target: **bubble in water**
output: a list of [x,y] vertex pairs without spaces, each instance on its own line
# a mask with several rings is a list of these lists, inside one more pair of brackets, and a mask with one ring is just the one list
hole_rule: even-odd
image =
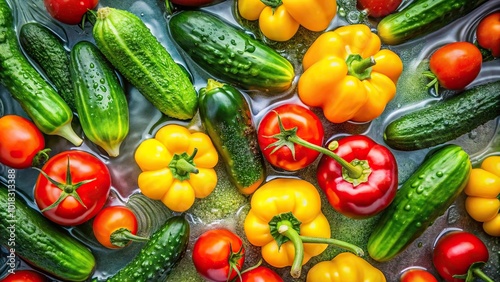
[[447,214],[447,222],[448,224],[452,224],[456,223],[459,219],[460,218],[460,214],[456,207],[454,205],[450,207]]
[[361,17],[361,13],[358,11],[351,11],[347,14],[346,19],[350,24],[355,24],[360,23]]
[[469,131],[468,137],[472,140],[476,139],[478,135],[477,132],[478,131],[471,131],[470,133]]

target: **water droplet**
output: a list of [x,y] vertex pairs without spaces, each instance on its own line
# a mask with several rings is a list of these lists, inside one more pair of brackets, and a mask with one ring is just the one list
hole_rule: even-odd
[[417,226],[418,228],[422,227],[422,223],[420,222],[416,222],[415,226],[416,224],[416,228]]
[[410,187],[415,188],[419,186],[420,185],[420,181],[417,181],[413,182],[410,186]]
[[230,42],[231,44],[235,46],[236,44],[236,42],[233,38]]
[[102,101],[103,99],[103,95],[100,95],[100,94],[96,96],[97,101]]
[[95,66],[94,63],[90,63],[89,67],[92,68],[96,67]]
[[101,78],[100,81],[101,84],[104,84],[105,83],[105,79],[103,78]]
[[101,91],[106,92],[107,90],[107,88],[103,85],[101,85],[100,88]]
[[423,186],[419,186],[416,190],[417,193],[420,194],[424,191],[424,187]]
[[406,211],[410,211],[411,209],[411,205],[407,204],[406,206],[405,204],[404,210]]
[[417,177],[420,179],[424,179],[425,178],[425,174],[421,174]]
[[96,81],[94,84],[93,82],[93,88],[96,89],[97,89],[99,85]]
[[224,35],[220,35],[218,38],[220,39],[218,40],[224,40],[225,38],[225,36]]
[[439,177],[441,177],[445,174],[441,171],[437,171],[439,172],[436,172],[436,176]]
[[469,138],[473,140],[477,138],[478,135],[476,131],[471,131],[468,135]]

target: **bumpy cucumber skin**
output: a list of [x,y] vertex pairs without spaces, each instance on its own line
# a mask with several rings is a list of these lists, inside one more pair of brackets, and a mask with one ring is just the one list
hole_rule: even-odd
[[241,193],[248,195],[252,193],[258,188],[265,178],[265,167],[262,155],[258,146],[257,135],[252,119],[249,106],[243,95],[235,88],[228,84],[223,84],[212,88],[207,87],[200,89],[199,96],[200,96],[199,109],[200,116],[203,125],[219,153],[224,160],[225,167],[231,182],[238,188]]
[[65,102],[59,95],[42,77],[23,55],[18,44],[17,37],[14,30],[13,19],[10,8],[5,0],[0,0],[0,83],[3,84],[41,131],[46,134],[63,136],[75,145],[79,145],[84,141],[71,129],[71,123],[73,116],[73,112]]
[[25,52],[39,65],[56,88],[58,93],[72,110],[76,111],[73,93],[73,86],[70,73],[69,64],[69,55],[61,39],[45,26],[36,22],[29,22],[21,26],[19,37],[21,45]]
[[402,10],[384,17],[377,26],[378,34],[384,44],[395,45],[403,43],[411,39],[428,34],[441,28],[453,21],[465,15],[487,0],[416,0]]
[[468,181],[471,169],[471,164],[468,154],[460,147],[456,145],[446,145],[430,153],[421,165],[399,189],[394,200],[383,213],[369,239],[367,247],[369,255],[375,260],[381,262],[388,261],[400,253],[425,231],[439,216],[443,214],[462,192]]
[[500,112],[500,81],[491,82],[466,90],[447,100],[438,101],[431,105],[398,118],[390,123],[384,130],[384,141],[392,148],[405,151],[415,150],[432,147],[455,139],[492,119],[496,118]]
[[80,41],[74,45],[71,51],[71,76],[74,83],[76,108],[82,128],[87,138],[91,141],[104,149],[110,156],[115,157],[119,155],[120,145],[126,137],[129,131],[129,114],[128,105],[125,94],[111,64],[106,59],[95,45],[87,41]]
[[98,10],[97,20],[93,29],[93,35],[97,46],[105,56],[122,75],[129,81],[157,108],[166,115],[173,118],[184,120],[191,119],[197,111],[197,98],[196,91],[187,73],[176,63],[168,52],[154,36],[140,18],[128,11],[105,7]]
[[[64,281],[85,281],[93,272],[95,265],[95,259],[91,252],[85,246],[48,220],[21,200],[21,196],[15,193],[13,189],[8,190],[4,184],[0,182],[0,244],[14,248],[17,256],[21,257],[36,267]],[[12,225],[15,227],[15,241],[11,241],[9,241],[11,232]],[[11,211],[15,211],[14,215]]]
[[186,250],[188,245],[190,232],[190,226],[186,219],[182,215],[170,217],[160,229],[153,234],[138,255],[126,266],[113,276],[108,279],[107,282],[144,281],[163,281],[179,262]]
[[205,11],[181,11],[170,18],[169,26],[172,37],[180,47],[198,65],[216,78],[226,82],[231,83],[246,89],[255,89],[263,91],[278,92],[287,90],[291,85],[295,75],[293,67],[290,62],[279,54],[273,49],[245,33]]

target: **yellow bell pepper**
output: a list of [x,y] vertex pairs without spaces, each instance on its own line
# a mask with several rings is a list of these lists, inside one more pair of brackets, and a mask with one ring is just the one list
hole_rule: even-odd
[[262,33],[268,38],[275,41],[286,41],[292,38],[301,26],[309,30],[317,32],[325,30],[336,15],[337,7],[336,0],[238,0],[237,5],[238,11],[242,18],[252,21],[259,20],[259,27]]
[[360,257],[348,252],[338,254],[332,261],[323,261],[316,264],[310,269],[307,275],[306,282],[315,282],[319,281],[324,282],[343,282],[347,281],[378,282],[385,282],[386,278],[382,272]]
[[214,189],[217,183],[217,176],[214,168],[218,161],[218,154],[209,136],[201,132],[190,132],[185,126],[171,124],[163,127],[155,134],[154,138],[147,139],[140,143],[134,155],[135,160],[142,171],[138,178],[138,185],[142,193],[149,198],[162,201],[171,211],[182,212],[188,210],[193,204],[196,198],[203,198],[208,196]]
[[330,224],[321,210],[321,200],[318,190],[310,183],[304,180],[292,178],[276,178],[262,185],[253,195],[251,201],[251,208],[244,221],[244,231],[249,242],[253,245],[261,247],[261,253],[264,260],[271,265],[279,268],[291,266],[291,275],[297,279],[300,275],[302,265],[308,262],[311,257],[321,254],[327,248],[327,244],[332,244],[352,251],[359,255],[363,254],[362,249],[349,243],[329,238],[331,234]]
[[484,159],[480,167],[472,169],[470,177],[464,191],[467,196],[465,203],[466,210],[473,219],[479,222],[483,222],[483,228],[486,233],[492,236],[500,236],[500,202],[499,198],[500,192],[500,156],[490,156]]
[[350,120],[358,122],[368,122],[380,116],[389,102],[396,96],[396,86],[403,69],[403,64],[399,56],[391,50],[384,49],[380,51],[381,45],[380,38],[370,30],[369,26],[362,24],[357,24],[340,27],[333,31],[325,32],[316,39],[306,52],[302,61],[304,71],[298,81],[298,95],[302,102],[311,107],[321,107],[326,118],[333,123],[340,123]]

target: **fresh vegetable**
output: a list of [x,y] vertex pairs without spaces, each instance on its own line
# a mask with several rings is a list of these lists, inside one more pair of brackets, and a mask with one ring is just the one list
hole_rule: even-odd
[[[245,270],[241,275],[241,282],[282,282],[284,281],[281,276],[280,276],[274,271],[267,267],[260,265],[256,267],[251,269]],[[233,282],[240,281],[238,280],[237,280]]]
[[469,13],[478,6],[487,0],[415,0],[409,5],[395,13],[389,15],[385,17],[378,23],[377,28],[378,34],[384,44],[393,45],[401,44],[416,38],[421,37],[442,28],[451,22]]
[[486,233],[492,236],[500,236],[500,199],[498,198],[500,194],[500,156],[489,156],[483,160],[480,167],[472,169],[470,178],[464,191],[467,196],[465,203],[465,208],[468,214],[475,220],[483,223],[483,228]]
[[142,171],[138,178],[138,185],[142,193],[148,197],[156,200],[160,200],[170,209],[177,212],[187,211],[193,204],[196,198],[205,198],[213,191],[217,183],[217,175],[214,168],[218,161],[218,154],[209,136],[201,132],[190,132],[185,126],[170,124],[163,127],[156,133],[154,138],[144,140],[138,147],[134,156],[136,162]]
[[291,85],[295,75],[294,68],[290,62],[270,47],[252,37],[240,29],[207,12],[186,10],[173,15],[169,21],[169,29],[172,37],[181,49],[199,66],[217,79],[248,89],[256,89],[267,92],[279,92],[287,90]]
[[367,247],[369,255],[375,260],[382,262],[392,259],[423,233],[434,221],[438,217],[443,214],[461,193],[468,181],[471,169],[471,164],[468,154],[459,146],[451,144],[437,148],[429,153],[420,165],[402,185],[399,189],[394,200],[382,214],[369,238]]
[[27,54],[31,58],[39,65],[48,78],[54,85],[58,93],[74,113],[76,110],[73,91],[73,85],[71,79],[69,56],[62,39],[44,25],[37,22],[29,22],[22,25],[19,34],[19,41],[23,49]]
[[169,5],[169,1],[170,2],[174,4],[186,7],[199,7],[204,6],[217,1],[215,0],[165,0],[168,2],[165,4]]
[[245,259],[245,250],[241,238],[233,232],[227,229],[212,229],[205,232],[198,237],[193,247],[192,258],[194,265],[197,271],[201,276],[209,281],[220,282],[230,281],[240,275]]
[[309,109],[298,104],[283,104],[272,109],[264,115],[259,124],[257,133],[259,146],[266,160],[275,167],[288,171],[296,171],[306,167],[316,160],[321,152],[288,141],[285,135],[282,131],[289,130],[293,131],[298,137],[317,146],[322,146],[324,137],[324,130],[321,121],[318,116]]
[[91,10],[95,8],[99,2],[98,0],[44,0],[44,4],[46,9],[51,16],[55,19],[63,23],[71,25],[75,25],[81,23],[85,14],[86,14],[88,10]]
[[106,165],[99,159],[92,154],[84,151],[74,150],[69,151],[64,151],[50,158],[41,169],[34,188],[34,197],[37,205],[45,217],[58,224],[65,226],[73,226],[81,224],[87,221],[96,215],[102,208],[106,202],[111,188],[111,179],[109,171]]
[[[64,230],[53,224],[45,218],[37,211],[28,206],[23,199],[22,195],[15,192],[18,188],[12,184],[6,185],[0,182],[0,243],[15,251],[15,255],[21,257],[31,265],[47,273],[64,281],[85,281],[93,272],[95,265],[95,259],[90,250],[77,240],[73,238]],[[12,239],[14,234],[15,240]]]
[[446,44],[435,51],[431,56],[429,62],[429,71],[424,72],[425,76],[432,80],[427,85],[427,87],[434,87],[437,94],[440,86],[446,89],[453,90],[462,90],[473,81],[478,75],[481,69],[483,57],[480,51],[474,44],[467,42],[455,42]]
[[448,99],[436,101],[428,106],[415,110],[393,120],[387,125],[384,131],[384,141],[391,147],[398,150],[409,151],[432,147],[455,139],[494,118],[500,113],[499,93],[500,80],[498,80],[468,89],[459,94]]
[[435,268],[441,277],[447,282],[474,281],[475,276],[486,282],[493,282],[494,280],[488,277],[480,268],[489,260],[489,254],[486,245],[474,234],[464,231],[451,231],[440,237],[434,247],[432,260]]
[[490,51],[493,57],[500,57],[500,11],[491,13],[482,19],[479,23],[476,30],[476,34],[477,42],[479,46]]
[[109,156],[114,157],[119,156],[120,146],[129,133],[129,114],[128,105],[124,90],[110,63],[106,60],[104,56],[94,44],[88,41],[79,41],[73,47],[71,51],[71,77],[74,84],[74,97],[79,118],[81,125],[86,137],[91,141],[105,150]]
[[251,244],[260,247],[263,259],[272,266],[280,268],[291,266],[290,275],[295,278],[300,277],[302,265],[308,262],[312,257],[321,254],[327,247],[328,243],[351,251],[359,255],[363,254],[362,249],[356,246],[346,242],[330,238],[331,231],[329,221],[321,211],[321,198],[315,186],[305,180],[293,178],[274,178],[266,183],[254,193],[251,199],[250,209],[244,221],[244,229],[246,237]]
[[125,206],[110,206],[102,209],[95,217],[92,224],[93,233],[100,244],[108,248],[113,249],[125,247],[133,241],[143,242],[148,240],[148,238],[137,236],[138,223],[134,212]]
[[402,274],[399,280],[399,282],[438,282],[438,281],[435,276],[426,270],[425,269],[417,268],[410,268],[412,269],[405,270]]
[[8,275],[1,281],[5,282],[47,282],[48,280],[47,278],[38,272],[31,270],[16,270],[16,271]]
[[0,83],[5,86],[12,96],[21,106],[31,119],[42,132],[49,135],[58,135],[64,137],[76,146],[79,146],[83,141],[74,131],[71,125],[73,114],[70,108],[51,86],[47,83],[21,52],[18,42],[17,35],[14,29],[13,18],[9,6],[5,0],[0,0],[0,31],[2,35],[0,39],[0,70]]
[[333,123],[340,123],[350,120],[360,122],[368,122],[379,116],[384,110],[388,102],[392,100],[396,93],[396,84],[403,68],[402,62],[398,55],[392,51],[386,49],[380,50],[380,40],[376,34],[372,33],[369,26],[362,24],[344,26],[324,33],[315,40],[304,55],[303,62],[304,71],[298,82],[298,95],[302,102],[311,107],[321,107],[326,118]]
[[188,246],[190,231],[190,226],[187,220],[181,215],[170,217],[159,230],[155,231],[136,257],[123,268],[114,275],[106,280],[107,282],[122,281],[164,281],[165,279],[177,265],[184,254]]
[[383,273],[378,269],[362,258],[351,253],[347,252],[344,252],[339,254],[329,261],[323,261],[316,264],[311,268],[307,274],[306,282],[314,282],[316,281],[329,282],[358,281],[369,282],[385,282],[386,279]]
[[199,112],[202,123],[213,142],[215,147],[223,159],[226,170],[231,181],[236,188],[242,193],[246,195],[252,194],[261,184],[264,180],[265,174],[265,167],[263,158],[258,146],[257,133],[252,118],[249,105],[242,93],[231,85],[222,83],[209,79],[206,87],[201,88],[199,92]]
[[384,17],[396,11],[402,2],[402,0],[357,0],[357,7],[360,9],[365,11],[367,15],[377,18]]
[[157,39],[139,17],[127,11],[108,7],[98,8],[96,22],[93,28],[93,35],[97,46],[117,70],[129,81],[157,108],[164,114],[170,117],[183,120],[191,119],[197,111],[197,98],[195,90],[187,72],[175,62],[167,50]]
[[33,166],[37,166],[44,163],[49,157],[48,153],[51,149],[45,149],[45,140],[43,135],[37,127],[29,120],[23,117],[15,115],[7,115],[0,117],[0,163],[15,169],[24,169]]
[[309,30],[317,32],[325,30],[329,25],[335,16],[337,11],[337,5],[336,1],[324,0],[312,0],[308,1],[292,0],[272,0],[268,1],[254,0],[237,0],[237,9],[242,18],[252,21],[258,20],[261,32],[269,39],[277,41],[286,41],[292,38],[301,26]]

